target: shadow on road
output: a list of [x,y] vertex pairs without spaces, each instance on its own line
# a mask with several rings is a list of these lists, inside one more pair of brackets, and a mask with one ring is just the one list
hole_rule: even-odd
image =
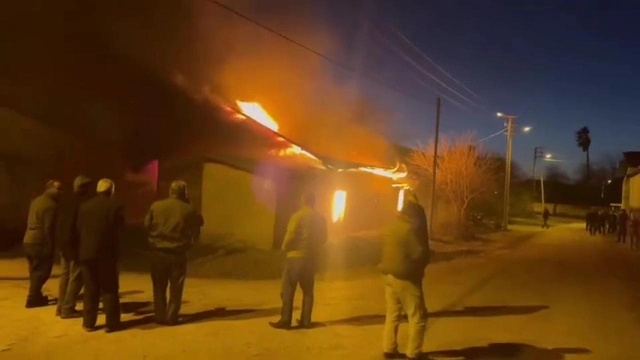
[[[544,305],[526,305],[522,306],[484,306],[468,307],[458,310],[448,310],[432,312],[429,313],[429,318],[450,318],[473,317],[488,317],[509,316],[528,315],[549,309],[549,307]],[[327,322],[326,325],[340,325],[363,326],[379,325],[384,323],[385,319],[384,315],[375,314],[373,315],[361,315]]]
[[564,360],[567,355],[582,355],[591,354],[590,350],[583,348],[556,348],[546,349],[526,344],[510,343],[493,343],[486,346],[470,347],[457,350],[450,350],[430,352],[428,355],[435,359],[446,358],[453,358],[461,360],[492,360],[496,359],[505,360]]
[[[274,316],[280,313],[280,308],[254,309],[227,309],[223,307],[189,314],[181,315],[180,325],[225,319],[228,321],[247,320]],[[155,323],[153,316],[145,316],[122,322],[122,330],[136,328],[140,328],[146,330],[151,330],[162,326]],[[127,313],[124,308],[129,306],[128,310],[133,310],[137,308],[143,309],[152,304],[147,302],[132,302],[121,304],[123,314]],[[132,312],[138,314],[135,310]]]

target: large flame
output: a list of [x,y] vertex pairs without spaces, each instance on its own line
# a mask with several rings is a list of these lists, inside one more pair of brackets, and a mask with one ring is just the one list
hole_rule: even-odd
[[332,208],[332,220],[334,223],[343,220],[345,215],[346,205],[346,199],[347,195],[346,191],[338,190],[334,192]]
[[243,113],[262,125],[275,132],[279,131],[279,126],[277,122],[272,118],[260,104],[256,102],[245,102],[237,100],[236,103],[242,112]]

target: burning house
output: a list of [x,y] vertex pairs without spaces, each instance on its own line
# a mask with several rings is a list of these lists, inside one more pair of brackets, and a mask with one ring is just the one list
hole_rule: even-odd
[[374,230],[394,216],[402,205],[406,167],[396,162],[384,168],[327,157],[321,151],[313,152],[279,134],[279,124],[257,103],[237,102],[237,107],[220,106],[217,121],[219,128],[201,131],[203,136],[193,142],[191,147],[159,163],[159,188],[164,190],[173,179],[182,178],[189,182],[192,201],[201,211],[206,222],[201,234],[204,242],[223,238],[239,241],[258,248],[277,248],[281,244],[290,215],[298,209],[303,191],[312,191],[316,193],[319,209],[329,221],[329,240]]

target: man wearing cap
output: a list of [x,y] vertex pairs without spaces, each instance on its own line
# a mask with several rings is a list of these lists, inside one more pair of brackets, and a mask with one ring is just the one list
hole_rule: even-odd
[[[181,305],[187,266],[187,252],[197,237],[204,223],[202,217],[188,201],[187,183],[178,179],[171,184],[168,198],[152,204],[145,218],[145,226],[148,231],[148,239],[152,249],[151,258],[151,272],[154,296],[155,321],[160,324],[177,325]],[[167,289],[169,285],[169,299],[167,304]]]
[[102,178],[97,185],[97,195],[80,206],[77,219],[77,227],[79,244],[78,257],[81,266],[84,283],[83,314],[83,328],[87,331],[94,331],[96,323],[99,304],[101,295],[106,317],[106,333],[118,330],[120,326],[120,307],[118,294],[119,284],[117,264],[119,243],[124,229],[124,222],[123,209],[113,198],[115,186],[112,180]]
[[90,187],[91,181],[88,177],[81,175],[74,180],[73,187],[73,194],[62,198],[60,202],[56,224],[56,241],[60,255],[62,271],[59,284],[59,294],[56,315],[64,319],[75,318],[80,318],[83,314],[75,309],[76,301],[83,285],[81,270],[77,261],[78,257],[78,242],[76,228],[76,224],[78,211],[81,204],[88,200],[91,195]]
[[386,359],[406,358],[398,352],[397,334],[403,311],[407,314],[409,325],[408,331],[409,335],[406,354],[407,359],[420,359],[426,328],[427,314],[422,285],[425,269],[429,261],[428,229],[426,217],[423,207],[418,203],[416,195],[407,191],[402,210],[397,218],[383,233],[382,261],[379,268],[385,277],[386,318],[383,339],[383,352]]
[[298,325],[302,328],[311,328],[311,318],[313,306],[315,277],[320,249],[327,240],[327,227],[325,219],[315,208],[315,194],[308,192],[302,198],[302,208],[291,217],[283,243],[282,248],[286,253],[287,258],[282,280],[282,286],[281,293],[282,303],[281,318],[276,322],[271,322],[270,326],[276,329],[290,329],[292,320],[293,304],[296,289],[299,284],[303,294],[301,317],[298,321]]
[[53,263],[53,250],[55,246],[54,238],[55,236],[55,223],[58,206],[58,200],[61,189],[61,183],[56,180],[49,180],[46,185],[44,193],[33,200],[30,205],[27,222],[27,227],[23,241],[24,250],[29,264],[29,274],[30,282],[29,291],[25,307],[30,308],[46,306],[49,302],[49,298],[42,294],[42,288],[49,278],[51,274]]

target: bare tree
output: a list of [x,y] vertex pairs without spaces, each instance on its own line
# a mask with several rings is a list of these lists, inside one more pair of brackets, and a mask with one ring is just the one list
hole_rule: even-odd
[[[465,228],[466,222],[467,209],[473,200],[496,187],[499,182],[496,178],[495,163],[495,158],[483,152],[473,133],[467,133],[456,137],[442,136],[439,147],[436,187],[437,191],[443,194],[457,212],[457,221],[461,229]],[[433,171],[433,144],[412,151],[410,162],[420,182],[430,182]]]

